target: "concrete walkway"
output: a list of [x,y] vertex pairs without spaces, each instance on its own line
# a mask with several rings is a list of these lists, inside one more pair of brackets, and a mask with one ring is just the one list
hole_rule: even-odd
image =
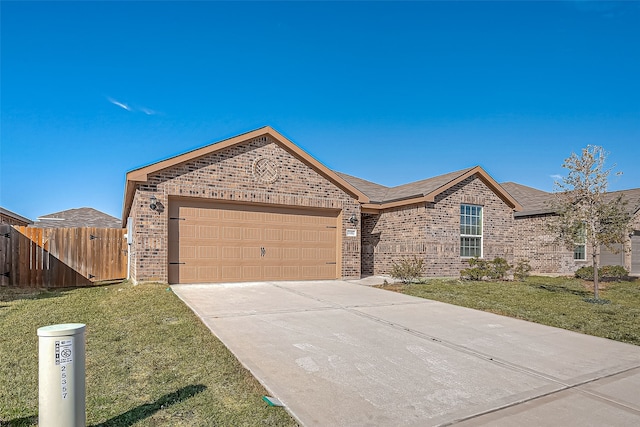
[[342,281],[316,282],[283,282],[172,286],[175,293],[187,304],[268,390],[270,394],[283,402],[291,414],[304,426],[430,426],[455,424],[461,426],[640,426],[640,347],[570,332],[527,322]]

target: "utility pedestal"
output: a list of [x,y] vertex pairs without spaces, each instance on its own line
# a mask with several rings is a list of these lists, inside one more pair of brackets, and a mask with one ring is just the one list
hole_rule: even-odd
[[39,341],[39,427],[86,427],[85,368],[85,324],[70,323],[42,327],[37,330]]

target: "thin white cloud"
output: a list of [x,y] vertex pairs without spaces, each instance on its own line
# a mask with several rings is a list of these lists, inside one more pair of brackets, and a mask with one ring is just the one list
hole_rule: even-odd
[[141,107],[140,110],[141,111],[145,114],[148,115],[155,115],[159,113],[155,111],[147,108],[145,107]]
[[110,97],[107,97],[107,100],[114,105],[115,105],[128,111],[133,111],[131,107],[124,103],[118,101]]
[[141,112],[148,116],[157,115],[161,114],[161,113],[152,109],[143,106],[133,105],[128,104],[117,100],[111,97],[106,97],[109,102],[125,110],[133,113],[137,113]]
[[554,174],[556,175],[550,175],[550,179],[551,178],[555,180],[562,180],[563,178],[563,176],[558,174]]

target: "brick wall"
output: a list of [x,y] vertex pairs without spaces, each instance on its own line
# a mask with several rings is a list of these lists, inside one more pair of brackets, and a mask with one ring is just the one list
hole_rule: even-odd
[[[131,211],[135,223],[133,248],[131,252],[132,278],[136,281],[167,281],[168,215],[168,206],[171,197],[193,197],[214,200],[342,210],[342,230],[338,230],[342,244],[342,278],[360,278],[360,222],[355,227],[347,222],[352,212],[360,217],[360,206],[357,200],[333,184],[324,177],[277,144],[269,136],[262,136],[152,174],[146,183],[138,184]],[[270,159],[277,166],[278,174],[274,182],[265,182],[254,176],[254,162],[262,158]],[[160,208],[155,212],[149,209],[149,198],[155,194]],[[358,228],[358,237],[345,237],[345,228]]]
[[512,263],[514,242],[513,231],[513,211],[480,179],[474,176],[460,183],[438,196],[434,203],[418,204],[385,210],[380,214],[364,214],[362,219],[363,237],[362,260],[363,275],[376,274],[388,274],[393,262],[406,257],[417,256],[425,260],[424,275],[434,277],[458,277],[461,269],[469,267],[466,259],[460,258],[460,205],[465,203],[483,206],[483,236],[484,258],[490,260],[496,257],[503,257]]
[[580,266],[591,265],[591,250],[590,245],[586,245],[586,261],[574,261],[573,248],[568,248],[563,244],[556,241],[556,236],[548,229],[549,223],[555,219],[552,215],[539,215],[515,218],[515,230],[516,236],[514,252],[515,259],[527,259],[532,269],[531,274],[568,275],[572,275]]

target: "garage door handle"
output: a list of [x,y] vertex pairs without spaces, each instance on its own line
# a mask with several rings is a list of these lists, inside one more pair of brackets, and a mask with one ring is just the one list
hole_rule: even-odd
[[170,265],[182,265],[187,263],[181,262],[169,262]]
[[266,251],[264,247],[261,247],[260,251],[261,253],[261,257],[264,257],[266,253]]

